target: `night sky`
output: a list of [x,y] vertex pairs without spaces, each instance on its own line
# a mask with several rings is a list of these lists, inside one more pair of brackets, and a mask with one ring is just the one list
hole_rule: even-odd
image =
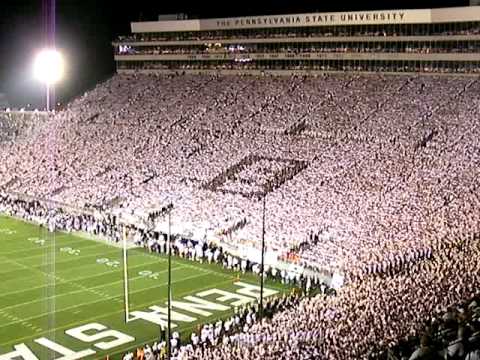
[[[206,0],[200,1],[170,0],[135,0],[128,2],[120,0],[56,0],[56,40],[57,48],[61,49],[67,59],[68,67],[67,76],[57,90],[57,99],[65,102],[91,88],[98,82],[111,76],[114,72],[113,53],[110,43],[119,35],[129,34],[131,21],[146,20],[155,20],[158,14],[187,13],[191,18],[196,17],[202,18],[253,15],[284,14],[300,12],[358,10],[424,8],[468,5],[468,0],[405,0],[373,1],[359,0],[350,3],[346,1],[268,0],[250,0],[215,2]],[[47,4],[55,0],[0,0],[0,92],[6,93],[11,104],[20,107],[29,103],[36,105],[41,104],[41,87],[32,77],[31,64],[34,54],[46,41],[44,15]]]

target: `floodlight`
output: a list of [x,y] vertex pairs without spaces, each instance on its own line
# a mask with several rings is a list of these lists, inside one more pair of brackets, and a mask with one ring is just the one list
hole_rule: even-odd
[[61,80],[64,72],[64,64],[63,59],[61,55],[57,50],[53,49],[44,49],[38,53],[35,59],[34,66],[34,77],[48,86],[56,83]]

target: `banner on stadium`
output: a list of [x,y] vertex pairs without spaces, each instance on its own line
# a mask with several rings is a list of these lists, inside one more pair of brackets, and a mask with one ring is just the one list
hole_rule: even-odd
[[175,21],[131,22],[131,28],[133,33],[191,31],[204,31],[230,29],[248,29],[329,26],[399,24],[420,24],[454,22],[479,21],[480,15],[480,7],[459,7],[455,8],[429,9],[397,10],[362,11],[352,12],[312,13],[282,15],[256,16],[225,18]]

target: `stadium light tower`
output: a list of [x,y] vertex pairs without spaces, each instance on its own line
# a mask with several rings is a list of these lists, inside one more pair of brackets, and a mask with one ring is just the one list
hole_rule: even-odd
[[50,111],[50,92],[53,87],[57,83],[62,79],[64,72],[64,63],[62,55],[57,50],[53,49],[44,49],[39,52],[35,58],[34,65],[34,75],[36,79],[45,84],[46,88],[46,107],[47,111]]

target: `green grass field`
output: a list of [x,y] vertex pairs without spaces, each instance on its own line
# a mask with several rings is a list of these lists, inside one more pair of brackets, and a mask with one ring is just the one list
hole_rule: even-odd
[[[152,343],[159,335],[159,326],[151,322],[141,319],[125,323],[122,249],[103,242],[63,233],[50,234],[43,228],[6,217],[0,217],[0,359],[11,359],[6,354],[14,351],[16,345],[23,344],[40,360],[46,360],[62,357],[47,348],[42,341],[35,341],[43,337],[75,352],[87,349],[95,350],[95,354],[78,358],[103,359],[108,353],[111,359],[119,359],[121,353],[145,343]],[[167,296],[167,257],[147,253],[142,249],[131,249],[128,253],[130,311],[151,312],[150,306],[165,307]],[[182,300],[185,296],[192,295],[214,288],[235,293],[239,288],[235,283],[238,276],[243,283],[258,285],[258,278],[250,274],[244,275],[225,270],[217,265],[210,265],[174,258],[172,262],[172,291],[174,300]],[[67,335],[65,331],[90,323],[98,323],[136,339],[108,350],[93,346],[100,341],[87,342]],[[234,310],[232,305],[228,310],[212,311],[210,316],[202,316],[181,310],[176,310],[197,320],[189,322],[178,322],[176,330],[186,337],[201,323],[207,323],[219,318],[225,318]],[[282,292],[290,290],[278,283],[267,282],[265,287]],[[219,295],[207,295],[204,300],[218,303]],[[84,334],[93,335],[100,331],[88,330]],[[115,336],[99,340],[111,341]]]

